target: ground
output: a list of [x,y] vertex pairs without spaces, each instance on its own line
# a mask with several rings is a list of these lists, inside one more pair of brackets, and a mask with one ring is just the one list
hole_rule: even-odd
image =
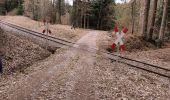
[[[111,62],[110,60],[103,56],[98,54],[97,52],[107,50],[103,47],[111,45],[107,40],[108,34],[106,32],[91,30],[87,32],[86,31],[86,35],[81,35],[81,37],[74,46],[75,47],[79,46],[81,49],[70,48],[58,49],[54,54],[47,58],[34,64],[25,70],[26,73],[19,74],[8,77],[1,77],[0,90],[0,99],[3,100],[127,100],[131,99],[138,100],[146,100],[150,99],[159,100],[166,100],[170,99],[170,80],[166,78],[153,74],[137,69],[129,67],[129,66],[115,62]],[[165,49],[163,50],[156,50],[160,53],[164,52],[161,58],[158,58],[161,56],[156,56],[157,52],[151,51],[145,51],[137,53],[131,53],[127,52],[121,53],[125,56],[128,56],[134,58],[132,59],[145,60],[146,56],[153,55],[146,59],[152,61],[153,57],[156,60],[164,58],[164,56],[169,53],[169,49]],[[164,66],[164,62],[169,65],[169,61],[165,60],[161,60],[160,66]]]
[[37,45],[32,42],[18,36],[16,36],[10,33],[11,32],[6,32],[1,29],[0,30],[0,55],[1,55],[4,68],[3,71],[4,74],[9,74],[17,71],[21,71],[21,72],[26,68],[36,62],[40,60],[44,59],[52,54],[48,51]]

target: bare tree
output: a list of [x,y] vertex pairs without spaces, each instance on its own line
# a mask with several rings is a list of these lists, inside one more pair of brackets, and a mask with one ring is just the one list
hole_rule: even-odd
[[157,6],[158,0],[153,0],[153,3],[151,15],[151,19],[148,32],[147,36],[147,40],[152,40],[153,31],[155,23],[156,16],[157,10]]
[[136,0],[133,0],[132,4],[131,2],[132,9],[131,13],[132,19],[132,28],[131,31],[132,29],[131,33],[133,34],[134,33],[135,21],[135,14],[136,4]]
[[102,10],[103,9],[102,4],[103,0],[100,0],[99,4],[100,3],[101,3],[100,6],[98,14],[99,14],[98,17],[97,25],[97,29],[100,29],[101,20],[101,16]]
[[143,22],[142,25],[142,32],[141,32],[144,38],[146,39],[147,35],[147,31],[148,21],[149,12],[150,6],[150,0],[144,0],[144,10],[142,22]]
[[61,17],[62,13],[61,15],[62,11],[61,12],[62,8],[61,10],[62,3],[61,5],[62,1],[61,3],[62,0],[58,0],[58,23],[61,24]]
[[164,32],[165,32],[166,22],[168,11],[168,4],[169,0],[164,0],[164,4],[163,15],[162,19],[161,26],[159,34],[159,40],[161,43],[162,44]]

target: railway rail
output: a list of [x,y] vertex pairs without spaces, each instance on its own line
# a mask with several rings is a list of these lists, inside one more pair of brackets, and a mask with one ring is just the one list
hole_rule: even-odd
[[1,24],[5,25],[18,30],[24,32],[35,36],[38,37],[49,40],[50,41],[52,41],[63,45],[72,46],[74,43],[75,45],[75,43],[62,39],[58,38],[43,34],[42,33],[31,30],[17,25],[3,21],[0,21]]
[[[108,58],[113,61],[117,61],[119,63],[125,64],[131,67],[139,69],[146,71],[150,73],[154,73],[155,74],[163,77],[170,78],[170,69],[155,65],[144,62],[130,58],[124,56],[111,53],[104,51],[98,51],[99,56],[100,55],[104,55],[108,60]],[[73,42],[59,38],[54,37],[43,34],[26,28],[10,23],[4,21],[0,21],[0,24],[5,25],[9,27],[13,28],[26,33],[29,34],[33,35],[40,38],[47,39],[49,41],[50,41],[54,42],[58,44],[58,43],[64,46],[72,47],[73,48],[83,50],[89,52],[94,53],[95,48],[85,49],[80,47],[80,45],[79,45],[74,42]]]

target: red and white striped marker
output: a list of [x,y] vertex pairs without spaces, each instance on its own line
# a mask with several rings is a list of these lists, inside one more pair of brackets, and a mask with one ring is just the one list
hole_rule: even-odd
[[119,31],[117,27],[115,27],[114,30],[115,33],[117,38],[116,40],[112,45],[112,49],[113,49],[117,48],[115,47],[119,45],[117,44],[120,44],[120,48],[119,49],[123,51],[125,50],[125,46],[122,39],[124,36],[126,32],[127,34],[128,29],[126,28],[124,28],[121,32],[120,34]]
[[42,32],[42,33],[46,33],[48,36],[48,32],[50,35],[52,33],[50,29],[49,30],[49,25],[47,21],[45,19],[43,20],[45,27],[45,28]]
[[[47,33],[51,34],[51,30],[49,30],[47,29]],[[43,31],[44,34],[46,32],[45,28]]]

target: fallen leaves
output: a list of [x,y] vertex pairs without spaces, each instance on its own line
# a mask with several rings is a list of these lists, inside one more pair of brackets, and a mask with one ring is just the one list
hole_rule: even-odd
[[9,33],[3,32],[1,30],[0,37],[0,49],[2,56],[3,54],[3,59],[2,59],[4,67],[4,73],[10,73],[14,71],[21,71],[23,70],[34,63],[39,60],[41,60],[49,56],[50,54],[50,52],[33,43],[32,42],[27,40],[13,35]]

